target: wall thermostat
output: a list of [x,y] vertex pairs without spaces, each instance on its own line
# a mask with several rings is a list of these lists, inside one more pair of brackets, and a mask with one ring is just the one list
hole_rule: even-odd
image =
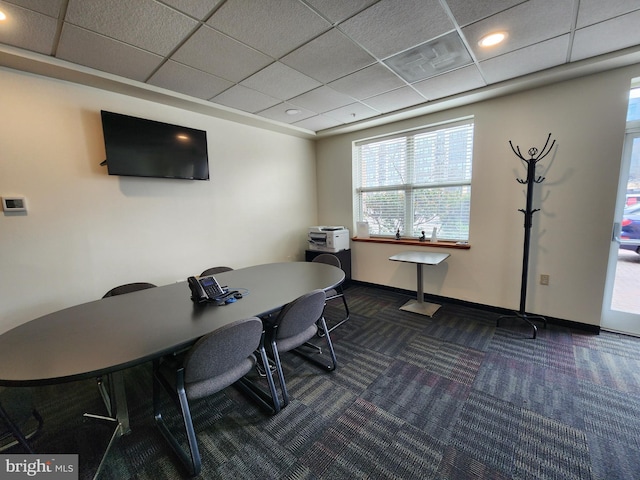
[[2,197],[2,207],[5,212],[26,212],[26,202],[24,197],[18,196],[14,196],[10,197]]

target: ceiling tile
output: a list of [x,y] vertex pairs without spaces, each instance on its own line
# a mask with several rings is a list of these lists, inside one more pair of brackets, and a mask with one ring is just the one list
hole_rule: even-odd
[[52,55],[54,38],[56,34],[57,22],[54,18],[29,10],[24,9],[20,7],[7,4],[3,4],[3,9],[7,16],[7,18],[0,29],[0,42],[6,44],[48,55]]
[[472,59],[456,31],[435,39],[386,59],[384,63],[405,80],[410,83],[428,78],[472,63]]
[[222,0],[164,0],[165,3],[179,10],[184,13],[193,17],[199,20],[205,20],[217,5],[221,3]]
[[454,25],[438,0],[382,0],[339,26],[343,31],[376,57],[382,59],[406,49],[410,48],[454,29]]
[[447,0],[448,5],[457,22],[458,26],[462,27],[498,13],[514,6],[525,2],[527,0],[476,0],[472,1],[466,0]]
[[162,62],[162,57],[149,52],[104,36],[66,23],[63,28],[57,53],[58,58],[89,67],[105,72],[144,82]]
[[426,102],[426,99],[410,87],[406,86],[396,90],[372,97],[365,100],[362,102],[374,109],[384,113],[401,109]]
[[160,55],[167,55],[174,49],[191,30],[197,26],[197,22],[171,8],[152,0],[138,0],[134,1],[118,0],[69,0],[68,7],[65,20],[70,23],[102,34]]
[[430,100],[434,100],[483,87],[486,83],[475,64],[419,82],[415,83],[412,86],[425,97]]
[[379,0],[351,0],[347,1],[325,0],[303,0],[308,4],[317,10],[321,14],[334,24],[339,23],[378,1]]
[[[632,61],[632,47],[640,48],[640,0],[217,0],[0,0],[11,19],[0,26],[0,45],[10,45],[155,86],[174,91],[196,102],[206,99],[227,107],[310,128],[328,128],[329,120],[348,123],[400,110],[407,113],[411,106],[460,94],[494,83],[611,52],[625,64]],[[402,78],[385,63],[410,56],[415,48],[455,34],[460,35],[469,64],[452,63],[446,73],[436,69],[432,78],[417,80],[417,76]],[[488,50],[481,50],[476,43],[482,35],[499,28],[507,31],[508,37],[504,44]],[[292,117],[283,112],[297,103],[302,111]],[[542,73],[537,79],[553,78]],[[66,14],[63,25],[58,17]]]
[[272,62],[271,58],[236,41],[204,25],[179,48],[172,58],[179,62],[207,72],[233,82],[239,82]]
[[569,43],[570,38],[569,34],[540,43],[496,57],[487,60],[480,63],[480,68],[489,84],[494,83],[516,77],[562,64],[566,61],[566,53]]
[[406,83],[384,65],[377,63],[359,71],[339,79],[327,85],[337,91],[344,93],[352,97],[360,100],[404,86]]
[[580,29],[575,32],[571,57],[571,61],[577,61],[589,57],[610,52],[635,45],[640,44],[640,10],[639,10],[624,16],[618,17],[613,19]]
[[[308,111],[294,105],[284,102],[259,112],[258,115],[267,118],[285,123],[292,124],[313,116],[317,115],[317,112]],[[297,110],[298,114],[291,115],[286,113],[287,110]]]
[[209,20],[206,24],[262,52],[275,58],[279,58],[332,27],[329,23],[305,5],[296,0],[233,0],[225,3]]
[[[529,0],[529,1],[481,21],[473,24],[462,29],[464,35],[477,60],[484,60],[571,32],[573,9],[573,2],[565,0]],[[507,39],[499,45],[486,49],[479,47],[478,42],[485,35],[497,31],[506,31],[508,35]]]
[[147,83],[163,88],[181,93],[202,99],[209,99],[231,87],[233,83],[216,76],[181,64],[170,60],[163,65],[154,74]]
[[637,0],[580,0],[577,21],[577,29],[590,25],[621,15],[640,9],[640,2]]
[[336,119],[321,115],[317,115],[298,122],[292,124],[298,127],[313,131],[317,131],[329,128],[343,124]]
[[349,123],[373,117],[380,114],[380,112],[369,107],[361,103],[354,103],[326,112],[324,115],[328,117],[334,118],[342,123]]
[[283,58],[281,62],[321,82],[326,83],[351,73],[371,64],[376,60],[360,48],[341,32],[333,29],[315,39]]
[[243,85],[278,99],[286,100],[318,87],[322,84],[321,83],[279,62],[275,62],[240,83]]
[[323,86],[316,89],[291,99],[290,98],[290,103],[318,113],[322,113],[345,105],[353,103],[354,99],[342,93],[336,91],[327,86]]
[[264,110],[282,102],[280,100],[240,85],[236,85],[212,99],[212,101],[229,107],[252,113]]
[[5,0],[1,3],[7,3],[17,5],[55,18],[59,18],[60,16],[63,0]]

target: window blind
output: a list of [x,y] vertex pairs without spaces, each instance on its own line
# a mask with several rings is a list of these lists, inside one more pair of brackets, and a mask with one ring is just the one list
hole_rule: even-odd
[[393,236],[399,229],[402,236],[419,237],[423,231],[429,236],[435,227],[439,239],[468,240],[473,146],[473,119],[462,122],[401,133],[355,143],[356,185],[357,216],[359,221],[368,221],[371,235]]

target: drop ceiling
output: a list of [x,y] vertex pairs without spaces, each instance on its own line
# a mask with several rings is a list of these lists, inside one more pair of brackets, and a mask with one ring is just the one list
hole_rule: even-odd
[[[613,52],[635,50],[640,43],[640,1],[634,0],[190,0],[0,0],[0,8],[9,18],[0,24],[0,44],[68,64],[78,65],[160,91],[174,92],[182,97],[243,114],[317,133],[422,108],[433,103],[559,66],[575,64]],[[506,42],[486,50],[477,45],[482,36],[498,30],[507,33]]]

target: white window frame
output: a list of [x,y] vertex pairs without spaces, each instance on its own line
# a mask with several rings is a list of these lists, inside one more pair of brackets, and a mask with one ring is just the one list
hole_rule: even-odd
[[[403,192],[405,197],[402,218],[397,218],[401,236],[414,238],[420,234],[414,231],[414,216],[415,192],[420,191],[454,188],[460,188],[468,200],[460,202],[463,220],[467,223],[462,229],[458,228],[457,235],[442,236],[437,221],[433,224],[438,232],[439,240],[458,241],[469,242],[470,198],[471,192],[474,120],[473,116],[453,121],[399,132],[392,134],[360,140],[353,142],[354,216],[356,222],[366,221],[363,204],[363,198],[367,193],[386,192]],[[413,148],[413,143],[416,137],[426,133],[447,133],[459,130],[465,126],[469,126],[471,138],[471,144],[468,148],[465,173],[463,178],[447,179],[429,183],[417,183],[414,177],[414,168],[416,164],[416,153]],[[405,143],[403,171],[404,182],[379,186],[363,186],[362,176],[361,155],[361,147],[379,144],[398,139],[404,139]],[[372,230],[371,237],[388,238],[394,236],[395,232],[378,233]],[[432,231],[425,231],[427,238],[431,237]],[[422,165],[432,165],[423,159]],[[408,232],[406,226],[412,226]]]

